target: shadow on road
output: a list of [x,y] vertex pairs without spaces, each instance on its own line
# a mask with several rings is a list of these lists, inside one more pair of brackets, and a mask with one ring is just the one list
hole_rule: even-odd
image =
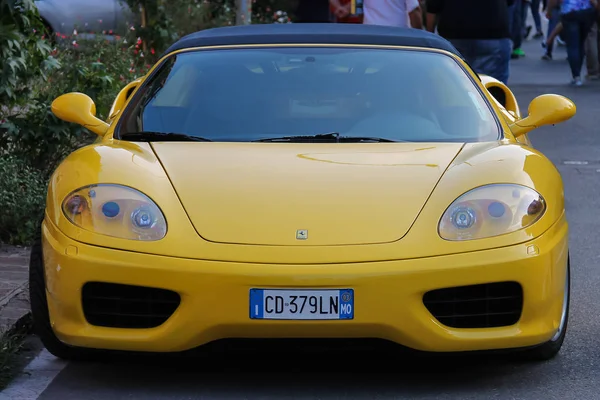
[[[336,393],[345,392],[349,394],[369,388],[378,392],[403,392],[418,393],[422,388],[429,394],[446,392],[466,385],[487,386],[494,383],[489,380],[510,379],[511,373],[521,373],[528,364],[513,353],[479,353],[452,355],[417,353],[389,344],[378,342],[355,342],[325,341],[307,344],[298,341],[266,342],[222,342],[200,351],[176,356],[152,355],[107,356],[100,361],[83,363],[71,364],[69,382],[77,382],[77,386],[108,384],[131,389],[143,387],[150,392],[154,390],[163,391],[169,387],[187,388],[198,387],[204,393],[216,391],[220,396],[227,393],[260,393],[273,395],[273,390],[308,395],[316,390]],[[529,364],[534,369],[541,364]]]

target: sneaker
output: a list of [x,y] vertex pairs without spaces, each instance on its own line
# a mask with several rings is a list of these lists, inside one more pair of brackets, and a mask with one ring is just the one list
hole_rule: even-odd
[[534,39],[538,39],[543,37],[544,36],[543,32],[537,31],[535,35],[533,37]]
[[524,51],[520,48],[516,48],[518,49],[514,49],[512,55],[518,57],[524,57],[525,55]]
[[556,40],[559,45],[564,47],[565,45],[566,47],[566,43],[559,37],[557,37]]
[[542,60],[551,61],[552,59],[552,55],[549,53],[545,53],[541,58]]
[[531,32],[532,28],[531,24],[530,26],[527,26],[525,31],[524,38],[525,39],[527,39],[529,36]]
[[582,81],[580,77],[577,77],[573,79],[572,78],[571,85],[576,86],[582,86]]

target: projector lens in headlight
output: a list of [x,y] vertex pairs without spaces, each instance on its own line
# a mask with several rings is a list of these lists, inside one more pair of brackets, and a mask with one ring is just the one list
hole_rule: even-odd
[[439,233],[442,238],[448,240],[470,240],[491,237],[509,233],[528,227],[537,221],[544,214],[546,207],[545,202],[541,195],[532,189],[521,185],[511,184],[491,184],[474,189],[464,194],[451,204],[444,213],[439,223]]
[[132,188],[120,185],[110,184],[100,184],[83,187],[69,194],[63,203],[63,212],[69,221],[83,229],[103,235],[125,239],[147,241],[153,241],[161,239],[166,235],[167,227],[166,221],[161,211],[155,203],[144,194]]

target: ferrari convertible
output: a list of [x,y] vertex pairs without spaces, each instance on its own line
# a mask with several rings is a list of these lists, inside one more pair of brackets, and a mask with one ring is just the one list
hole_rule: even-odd
[[275,24],[216,28],[188,35],[172,45],[147,75],[126,85],[115,99],[108,119],[97,119],[93,100],[83,93],[67,93],[54,100],[51,111],[62,120],[81,125],[99,136],[95,142],[73,152],[57,167],[49,183],[45,213],[31,257],[30,274],[31,305],[35,328],[48,351],[61,358],[78,359],[106,351],[177,353],[223,340],[252,339],[373,339],[428,353],[515,349],[530,359],[547,360],[558,354],[567,332],[570,292],[568,229],[561,176],[551,161],[533,147],[527,135],[531,130],[569,120],[577,111],[566,97],[547,93],[532,100],[524,117],[510,88],[493,78],[477,74],[449,42],[424,31],[375,26],[335,24]]

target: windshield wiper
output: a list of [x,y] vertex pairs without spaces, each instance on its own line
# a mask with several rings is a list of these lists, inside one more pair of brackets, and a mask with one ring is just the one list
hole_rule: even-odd
[[311,135],[287,136],[254,140],[253,142],[333,142],[364,142],[368,141],[373,142],[398,142],[394,140],[376,137],[366,137],[346,136],[342,136],[336,132],[331,132],[331,133]]
[[201,137],[190,135],[178,133],[170,132],[162,132],[144,131],[139,132],[130,132],[121,134],[120,137],[121,140],[125,140],[142,142],[163,141],[175,141],[188,142],[192,141],[199,142],[211,142],[211,140]]

